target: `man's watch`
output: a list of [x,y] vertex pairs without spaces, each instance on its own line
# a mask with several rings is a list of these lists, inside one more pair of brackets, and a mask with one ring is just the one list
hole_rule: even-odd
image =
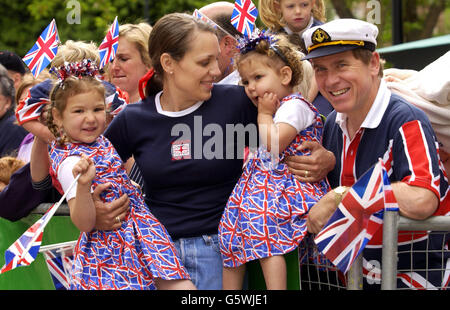
[[338,206],[342,200],[344,194],[347,192],[348,188],[347,186],[340,186],[334,189],[333,188],[335,200],[335,205]]

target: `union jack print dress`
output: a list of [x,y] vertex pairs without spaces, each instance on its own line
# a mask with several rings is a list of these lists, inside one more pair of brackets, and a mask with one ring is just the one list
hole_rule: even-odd
[[316,183],[303,183],[296,180],[282,161],[286,155],[305,155],[309,154],[295,149],[304,141],[312,140],[321,143],[323,127],[323,122],[318,111],[299,94],[293,94],[282,99],[281,104],[292,99],[299,99],[308,104],[315,114],[315,119],[312,125],[298,133],[289,146],[273,161],[267,151],[261,146],[245,166],[242,174],[229,199],[219,225],[219,241],[224,267],[237,267],[252,260],[278,255],[282,255],[296,249],[306,233],[306,213],[330,188],[326,179]]
[[165,228],[149,211],[139,191],[130,181],[123,167],[123,163],[110,141],[101,135],[96,141],[89,145],[80,143],[66,143],[63,147],[53,143],[50,153],[52,162],[50,170],[55,185],[62,191],[61,187],[56,174],[61,163],[69,156],[85,154],[92,159],[96,166],[97,174],[93,182],[93,189],[99,184],[108,182],[112,184],[109,190],[101,195],[104,201],[109,202],[115,200],[126,192],[130,201],[130,209],[120,229],[109,231],[94,230],[88,233],[82,232],[78,240],[74,254],[73,277],[71,284],[71,289],[156,289],[153,278],[159,278],[170,280],[190,278],[178,257],[172,241]]

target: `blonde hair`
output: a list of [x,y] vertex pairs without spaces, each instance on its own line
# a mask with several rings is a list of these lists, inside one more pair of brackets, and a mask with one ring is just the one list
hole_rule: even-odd
[[[262,21],[266,27],[273,31],[278,31],[285,26],[286,26],[283,20],[283,17],[280,10],[277,9],[277,4],[280,5],[282,0],[259,0],[258,6],[260,17]],[[324,22],[326,21],[325,12],[325,5],[323,0],[316,0],[312,9],[312,14],[315,19]]]
[[90,59],[98,66],[100,62],[100,57],[98,51],[97,45],[93,42],[87,43],[83,41],[77,41],[67,40],[63,45],[59,46],[57,54],[53,60],[51,64],[52,67],[58,67],[62,66],[66,62],[72,63],[75,62],[79,62],[85,59]]
[[25,162],[17,158],[9,156],[5,156],[5,157],[0,158],[0,182],[4,183],[5,185],[9,184],[10,180],[12,174],[26,164],[25,163]]
[[236,65],[239,71],[240,64],[253,54],[258,54],[267,56],[269,61],[268,64],[270,67],[274,67],[274,65],[281,64],[289,66],[292,71],[292,75],[290,85],[294,87],[303,80],[303,67],[300,55],[295,45],[289,42],[285,36],[281,35],[275,35],[276,43],[271,46],[267,40],[262,40],[256,45],[255,49],[243,54],[238,54],[236,58]]
[[148,51],[148,41],[152,28],[148,23],[142,22],[138,24],[125,24],[119,26],[119,37],[125,38],[127,40],[131,43],[135,44],[140,54],[142,60],[145,65],[150,68],[152,65],[150,57]]
[[66,108],[68,99],[74,95],[86,93],[92,91],[96,91],[103,99],[105,94],[105,90],[102,82],[94,77],[89,76],[78,78],[72,76],[67,78],[62,82],[56,84],[50,93],[51,106],[47,118],[47,126],[51,132],[57,139],[60,144],[67,142],[67,138],[58,126],[54,122],[53,111],[56,110],[61,116]]
[[[312,85],[312,83],[315,77],[314,76],[314,71],[312,66],[310,62],[308,61],[301,61],[303,74],[303,77],[297,84],[294,88],[295,91],[300,93],[304,96],[303,97],[309,100],[311,98],[307,98]],[[299,51],[298,52],[298,56],[300,59],[304,57],[306,55]]]

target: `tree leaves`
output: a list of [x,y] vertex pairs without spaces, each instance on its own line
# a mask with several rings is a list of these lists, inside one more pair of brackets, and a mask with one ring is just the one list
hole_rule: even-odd
[[[55,17],[61,41],[72,40],[92,41],[100,44],[108,28],[116,16],[119,16],[119,24],[136,23],[147,20],[153,25],[162,15],[173,12],[190,12],[209,3],[216,2],[212,0],[63,0],[26,0],[22,1],[0,0],[3,15],[0,21],[0,50],[9,49],[22,56],[32,47],[39,35],[51,21]],[[444,18],[437,19],[443,13],[449,15],[450,7],[450,2],[445,0],[403,0],[403,15],[404,37],[405,41],[412,41],[436,35],[449,33],[449,22]],[[329,20],[338,13],[346,15],[341,17],[353,16],[365,20],[368,10],[366,0],[325,0]],[[380,29],[379,46],[384,46],[392,44],[391,39],[392,7],[391,0],[376,0],[380,2],[381,12],[381,23],[377,25]],[[439,29],[444,29],[442,33],[436,32],[436,26],[440,19]],[[227,0],[233,4],[235,0]],[[147,4],[148,11],[144,10]],[[253,0],[256,5],[257,0]],[[258,25],[262,26],[258,20]]]

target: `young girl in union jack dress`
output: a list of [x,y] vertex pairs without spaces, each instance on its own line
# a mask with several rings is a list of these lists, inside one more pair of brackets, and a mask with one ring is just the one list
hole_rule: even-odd
[[[48,119],[48,127],[58,140],[52,143],[50,153],[51,163],[50,172],[56,185],[62,191],[67,192],[76,174],[80,176],[74,189],[70,190],[67,198],[72,222],[82,231],[75,249],[71,289],[186,289],[195,288],[177,256],[175,248],[170,237],[163,226],[149,211],[138,189],[130,181],[123,167],[123,163],[112,145],[102,134],[106,125],[106,109],[102,82],[94,77],[97,72],[95,65],[87,61],[63,66],[57,72],[60,80],[54,87],[50,95],[51,103],[51,112]],[[126,193],[130,200],[130,210],[125,218],[116,218],[122,224],[119,229],[108,231],[94,230],[96,217],[95,208],[91,193],[96,186],[106,182],[113,184],[102,198],[106,201],[111,201]]]
[[306,234],[306,213],[330,188],[326,179],[316,183],[303,183],[298,181],[282,161],[285,156],[294,155],[308,155],[306,151],[298,151],[297,147],[304,141],[321,141],[323,126],[323,122],[317,110],[298,93],[294,93],[293,89],[302,79],[302,64],[296,48],[283,37],[262,32],[242,39],[239,46],[240,50],[236,62],[246,93],[258,109],[258,126],[261,145],[246,165],[242,174],[229,199],[219,226],[220,246],[224,265],[223,282],[224,289],[241,289],[246,262],[257,259],[260,261],[266,283],[267,289],[286,289],[286,265],[283,255],[295,249]]

